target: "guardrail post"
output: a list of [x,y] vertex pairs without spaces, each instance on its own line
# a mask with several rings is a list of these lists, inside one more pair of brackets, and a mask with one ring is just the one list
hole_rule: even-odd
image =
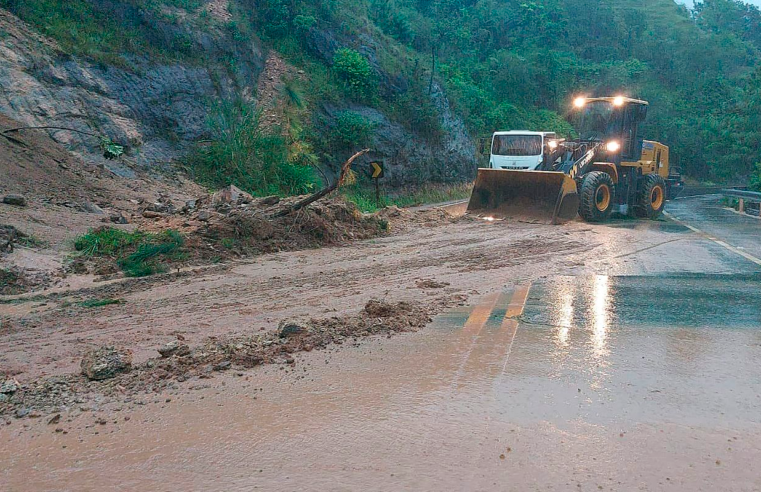
[[738,204],[738,210],[740,213],[744,213],[745,209],[745,202],[743,198],[740,198]]

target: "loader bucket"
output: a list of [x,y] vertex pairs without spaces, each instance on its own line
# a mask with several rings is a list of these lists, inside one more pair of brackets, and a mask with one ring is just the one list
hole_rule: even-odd
[[579,199],[575,181],[562,172],[528,171],[521,171],[486,169],[479,169],[476,181],[468,207],[468,214],[487,217],[512,219],[522,221],[555,224],[574,219],[578,213]]

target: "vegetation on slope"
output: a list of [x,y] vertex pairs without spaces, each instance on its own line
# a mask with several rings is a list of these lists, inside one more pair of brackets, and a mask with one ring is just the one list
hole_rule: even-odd
[[[231,21],[221,27],[242,42],[258,37],[308,74],[306,80],[293,82],[298,100],[281,130],[267,134],[251,122],[255,111],[236,116],[244,122],[232,132],[218,131],[212,145],[200,149],[191,162],[201,180],[213,185],[232,180],[255,193],[305,192],[316,180],[309,167],[369,141],[374,128],[358,114],[344,113],[329,132],[314,131],[316,109],[323,103],[372,106],[427,141],[441,138],[441,123],[430,93],[441,84],[474,139],[498,129],[554,130],[568,135],[572,130],[564,117],[571,99],[578,94],[629,94],[652,102],[645,134],[672,146],[673,162],[694,178],[718,180],[747,179],[755,172],[761,146],[761,14],[758,9],[738,0],[704,0],[692,10],[668,0],[324,0],[230,0]],[[159,12],[163,22],[178,26],[191,21],[175,12],[195,12],[193,29],[204,29],[202,1],[194,0],[122,0],[118,3],[95,0],[0,0],[1,4],[57,40],[70,52],[106,62],[126,52],[158,57],[198,57],[197,48],[176,29],[169,38],[145,22],[144,11]],[[340,46],[329,60],[314,51],[314,37],[335,39]],[[249,156],[232,158],[243,148]]]

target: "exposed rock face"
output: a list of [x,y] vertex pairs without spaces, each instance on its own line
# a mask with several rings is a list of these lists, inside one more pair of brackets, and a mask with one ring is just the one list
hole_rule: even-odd
[[[206,50],[210,58],[223,59],[228,56],[237,60],[237,72],[234,78],[222,67],[211,64],[188,66],[177,64],[158,64],[137,57],[125,58],[126,68],[97,65],[62,53],[55,43],[38,35],[12,14],[0,8],[0,31],[9,34],[0,38],[0,111],[27,125],[57,125],[105,135],[115,141],[139,148],[139,155],[132,154],[138,164],[167,162],[187,150],[191,142],[204,135],[207,130],[208,105],[222,98],[231,98],[256,86],[256,79],[264,64],[259,45],[241,46],[235,43],[228,44],[205,33],[197,33],[194,40],[200,50]],[[97,153],[97,143],[88,137],[65,131],[50,132],[53,138],[90,161],[107,166],[119,174],[130,175],[130,171],[112,161],[107,161]],[[177,26],[163,25],[152,19],[146,18],[160,32]]]
[[[165,21],[151,13],[151,9],[138,9],[128,0],[109,0],[108,8],[115,18],[139,18],[158,40],[166,39],[168,47],[179,34],[189,42],[200,58],[195,62],[170,62],[123,54],[118,64],[98,64],[65,54],[55,42],[40,35],[8,11],[0,8],[0,111],[27,126],[60,126],[105,136],[128,147],[124,160],[108,161],[102,155],[94,138],[67,131],[50,130],[51,137],[90,163],[101,165],[122,176],[134,177],[134,167],[159,166],[185,154],[196,141],[207,137],[209,111],[221,101],[253,97],[264,72],[266,56],[259,41],[238,39],[222,28],[199,29]],[[437,84],[431,97],[438,110],[444,137],[435,143],[389,119],[382,112],[368,107],[334,106],[316,110],[330,122],[341,109],[354,109],[375,124],[370,160],[382,160],[386,166],[385,186],[413,185],[430,182],[471,179],[475,174],[475,149],[462,121],[451,109],[443,90]],[[349,38],[328,30],[311,29],[305,38],[306,50],[330,65],[337,50],[344,46],[355,48],[368,59],[377,76],[381,97],[388,99],[407,92],[409,84],[404,76],[384,72],[379,62],[381,44],[367,34]],[[224,2],[214,0],[206,9],[222,19],[229,15]],[[236,60],[232,70],[224,60]]]
[[[477,169],[474,143],[470,140],[462,120],[451,112],[448,102],[443,93],[437,92],[432,96],[440,111],[440,119],[444,133],[443,139],[439,142],[426,141],[398,123],[389,120],[384,114],[373,108],[358,106],[343,108],[332,106],[325,106],[324,111],[328,122],[334,120],[340,112],[348,109],[361,115],[374,125],[371,152],[364,157],[366,162],[379,161],[384,162],[384,186],[397,187],[407,185],[418,185],[433,182],[461,181],[474,178]],[[346,158],[352,152],[346,152]]]

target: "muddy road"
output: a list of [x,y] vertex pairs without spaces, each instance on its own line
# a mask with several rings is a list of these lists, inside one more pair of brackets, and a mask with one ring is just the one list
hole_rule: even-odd
[[[7,418],[0,432],[0,480],[8,490],[399,490],[761,490],[761,475],[754,466],[761,458],[761,301],[761,260],[756,249],[761,225],[757,219],[726,220],[717,198],[701,197],[669,203],[672,221],[617,221],[601,226],[576,222],[560,227],[465,220],[338,248],[278,254],[162,280],[120,283],[0,306],[14,326],[0,338],[0,362],[14,369],[20,382],[76,371],[82,353],[89,345],[115,342],[133,349],[137,363],[156,356],[155,348],[181,335],[188,343],[250,331],[273,331],[281,319],[297,316],[327,317],[356,314],[372,298],[430,305],[438,315],[421,331],[373,338],[294,355],[295,362],[217,373],[167,386],[159,392],[89,399],[62,411],[60,420]],[[71,300],[85,295],[122,298],[124,303],[91,310],[70,308]]]

